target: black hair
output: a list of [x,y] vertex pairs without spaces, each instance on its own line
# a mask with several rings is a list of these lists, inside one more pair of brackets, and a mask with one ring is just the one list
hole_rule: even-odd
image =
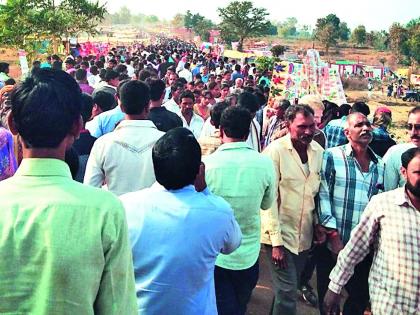
[[104,77],[104,81],[108,82],[119,77],[119,73],[112,69],[106,69],[105,72]]
[[311,115],[313,116],[314,115],[314,111],[309,105],[299,104],[297,105],[293,105],[289,107],[288,108],[286,111],[284,116],[287,121],[289,122],[293,122],[293,121],[299,113],[303,114],[304,117],[307,117]]
[[[348,116],[350,114],[352,107],[348,104],[343,104],[339,106],[338,109],[339,114],[340,118],[344,116]],[[334,104],[333,102],[332,104]]]
[[180,89],[184,90],[185,88],[184,84],[180,82],[176,81],[173,84],[172,82],[171,88],[171,92],[175,92],[176,90]]
[[85,93],[82,93],[82,103],[81,114],[83,121],[84,124],[89,120],[92,114],[92,110],[94,103],[94,102],[91,96]]
[[420,111],[420,105],[418,105],[414,107],[409,111],[408,116],[411,116],[409,115],[414,114]]
[[80,88],[75,80],[68,74],[61,70],[41,69],[28,77],[15,88],[11,95],[12,112],[15,125],[19,134],[22,138],[28,148],[56,148],[71,130],[74,123],[80,119],[82,101]]
[[170,130],[157,141],[154,146],[152,152],[152,156],[156,181],[169,190],[178,189],[193,184],[198,173],[201,161],[201,150],[197,141],[191,131],[185,128],[179,127]]
[[65,161],[69,168],[72,176],[72,179],[75,180],[79,170],[80,164],[78,151],[73,147],[70,148],[70,149],[65,152]]
[[208,89],[211,90],[212,90],[219,84],[216,82],[210,82],[208,85]]
[[93,100],[94,104],[98,105],[101,109],[103,113],[104,112],[107,111],[116,107],[117,103],[114,96],[111,93],[98,90],[94,95]]
[[143,82],[135,80],[131,80],[122,85],[119,94],[119,96],[124,113],[131,115],[141,114],[148,107],[150,100],[150,90],[148,86]]
[[165,83],[161,80],[157,78],[148,78],[146,81],[150,89],[150,96],[152,101],[158,101],[162,96],[165,90]]
[[411,148],[404,152],[401,157],[402,167],[405,167],[403,168],[407,169],[408,165],[411,161],[413,159],[418,155],[420,155],[420,148],[416,147],[415,148]]
[[257,97],[257,96],[250,92],[242,92],[238,97],[238,106],[242,107],[248,110],[251,114],[255,114],[258,110],[260,108],[259,101]]
[[90,67],[90,71],[92,75],[95,75],[99,73],[99,70],[97,66],[93,65]]
[[6,72],[6,71],[9,67],[9,63],[4,62],[0,62],[0,73],[2,72]]
[[180,94],[179,98],[179,102],[181,102],[183,98],[189,98],[193,100],[193,102],[195,102],[195,98],[194,93],[189,90],[185,90]]
[[62,62],[59,60],[54,60],[52,64],[52,69],[57,70],[62,70]]
[[245,108],[237,106],[230,106],[223,111],[220,120],[220,127],[223,128],[224,132],[228,137],[238,139],[243,139],[247,137],[249,133],[250,126],[252,118],[250,112]]
[[144,68],[146,69],[142,69],[139,73],[138,76],[138,80],[140,81],[144,81],[148,78],[152,76],[152,72],[147,68]]
[[12,78],[10,78],[4,81],[4,85],[15,85],[16,83],[16,81]]
[[363,114],[367,117],[370,113],[370,111],[369,107],[365,102],[361,102],[359,101],[354,103],[351,109],[351,113],[354,113],[359,112]]
[[188,82],[185,78],[181,77],[176,80],[176,81],[181,83],[185,85],[185,84],[189,83]]
[[78,69],[77,69],[75,73],[75,78],[77,81],[86,80],[87,76],[87,71],[84,69],[80,69],[82,68]]
[[210,110],[210,117],[212,124],[213,122],[214,127],[218,129],[220,126],[220,121],[222,114],[223,111],[230,106],[227,102],[223,101],[221,102],[219,102],[213,105]]

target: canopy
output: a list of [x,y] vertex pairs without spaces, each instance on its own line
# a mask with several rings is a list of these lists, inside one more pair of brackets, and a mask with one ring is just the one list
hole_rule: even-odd
[[225,57],[236,59],[248,58],[255,55],[252,53],[246,53],[233,50],[224,50],[223,55]]

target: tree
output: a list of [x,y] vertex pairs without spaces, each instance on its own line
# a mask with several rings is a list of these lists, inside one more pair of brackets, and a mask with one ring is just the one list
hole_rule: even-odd
[[410,63],[413,65],[415,63],[420,64],[420,18],[419,18],[412,20],[407,24],[408,38],[406,45],[406,49],[402,52],[410,59]]
[[340,32],[339,34],[340,26],[340,19],[334,14],[330,14],[325,17],[317,19],[316,28],[314,32],[314,37],[318,40],[324,45],[327,56],[330,49],[329,48],[336,45],[337,41],[340,37]]
[[353,30],[352,37],[353,41],[360,46],[364,45],[366,42],[366,31],[365,26],[361,25],[359,25]]
[[56,50],[57,45],[62,39],[71,36],[76,36],[82,32],[92,35],[97,33],[96,27],[103,18],[106,12],[105,6],[85,0],[63,0],[59,3],[49,0],[7,0],[5,4],[0,5],[0,44],[3,45],[26,50],[30,60],[35,52],[39,41],[45,39],[50,40],[53,44],[54,50]]
[[384,57],[383,57],[379,59],[379,61],[382,65],[384,68],[386,61],[387,63],[387,59]]
[[273,56],[277,57],[284,54],[284,53],[286,49],[286,47],[282,45],[277,45],[273,46],[270,50],[272,52]]
[[217,10],[222,22],[220,23],[221,35],[224,40],[235,38],[239,41],[238,50],[242,51],[244,39],[254,36],[259,36],[265,33],[271,24],[266,18],[269,14],[265,8],[259,8],[253,7],[253,3],[249,1],[234,1],[224,8],[218,8]]
[[408,35],[407,31],[403,26],[398,23],[393,23],[391,26],[389,31],[390,45],[391,50],[395,53],[399,62],[403,62],[404,54],[404,50],[406,49],[406,45],[405,45],[408,39]]
[[194,31],[194,33],[200,36],[202,40],[207,41],[208,41],[210,36],[210,32],[209,31],[214,27],[214,23],[212,21],[197,13],[196,14],[192,14],[188,9],[184,17],[184,26],[189,29],[193,31]]
[[298,22],[296,18],[294,17],[289,17],[283,22],[278,25],[278,32],[281,37],[286,38],[293,37],[297,35],[297,24]]
[[339,31],[338,29],[339,35],[339,39],[343,41],[347,41],[349,39],[351,31],[350,31],[349,27],[348,27],[346,22],[340,22],[339,25]]
[[268,35],[273,36],[278,35],[278,30],[277,26],[270,22],[270,24],[267,30],[264,35]]
[[175,15],[171,21],[171,25],[174,27],[178,28],[184,26],[184,21],[185,15],[179,13]]

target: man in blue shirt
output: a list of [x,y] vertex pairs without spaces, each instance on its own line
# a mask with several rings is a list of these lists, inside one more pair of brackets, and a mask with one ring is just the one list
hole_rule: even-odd
[[240,245],[242,235],[230,205],[220,197],[212,195],[206,187],[204,176],[204,166],[201,162],[201,149],[193,134],[187,129],[179,127],[168,131],[153,147],[153,162],[157,183],[150,188],[120,196],[126,210],[133,255],[134,268],[139,309],[139,314],[159,315],[163,314],[184,315],[210,315],[217,314],[214,282],[215,261],[219,253],[230,254]]

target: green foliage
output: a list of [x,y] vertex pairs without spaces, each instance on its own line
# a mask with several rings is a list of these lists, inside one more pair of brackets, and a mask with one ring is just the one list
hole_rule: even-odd
[[196,14],[192,14],[188,9],[184,17],[184,26],[194,31],[194,33],[200,36],[202,40],[207,41],[209,40],[210,35],[209,31],[214,28],[214,24],[211,20],[207,19],[203,16],[197,13]]
[[106,21],[110,24],[125,25],[130,25],[128,24],[143,26],[147,24],[155,24],[160,22],[159,18],[155,15],[147,15],[140,13],[136,14],[132,14],[130,10],[127,6],[122,6],[119,11],[112,14],[108,14],[106,17]]
[[270,50],[272,52],[273,56],[277,57],[284,54],[284,53],[286,49],[286,47],[282,45],[277,45],[273,46]]
[[270,71],[273,69],[276,59],[271,57],[266,56],[256,57],[255,63],[258,71],[262,72],[266,70]]
[[316,28],[314,32],[314,37],[324,45],[327,54],[328,54],[329,48],[336,45],[338,40],[340,37],[340,19],[334,14],[330,14],[325,17],[317,19]]
[[340,22],[339,27],[339,31],[338,29],[339,35],[339,39],[343,41],[345,41],[349,40],[350,34],[351,32],[346,22]]
[[265,35],[273,36],[278,35],[278,30],[277,26],[270,22],[270,24],[266,32],[265,31]]
[[357,45],[361,46],[365,44],[367,35],[366,30],[364,25],[358,25],[353,31],[352,35],[352,39]]
[[98,1],[94,3],[86,0],[63,0],[56,3],[50,0],[7,0],[5,4],[0,5],[0,45],[26,49],[28,54],[32,54],[37,45],[35,42],[45,39],[50,40],[56,44],[63,38],[70,36],[76,36],[82,32],[92,35],[97,33],[96,28],[99,22],[103,19],[106,12],[105,5],[100,5]]
[[293,37],[297,35],[297,24],[298,22],[296,18],[294,17],[289,17],[283,22],[279,23],[278,28],[278,32],[281,38],[289,38]]
[[410,21],[405,27],[399,23],[395,23],[390,27],[389,34],[389,43],[390,47],[397,56],[399,64],[408,65],[420,64],[420,18],[417,18]]
[[268,28],[270,27],[270,23],[266,18],[269,14],[265,8],[258,8],[254,7],[252,2],[248,1],[234,1],[224,8],[218,8],[218,13],[222,21],[220,24],[221,34],[222,39],[228,43],[232,38],[239,40],[238,51],[242,50],[244,40],[253,36],[259,36],[266,33]]
[[175,15],[171,21],[172,26],[179,28],[179,27],[183,27],[185,22],[185,15],[179,13]]

